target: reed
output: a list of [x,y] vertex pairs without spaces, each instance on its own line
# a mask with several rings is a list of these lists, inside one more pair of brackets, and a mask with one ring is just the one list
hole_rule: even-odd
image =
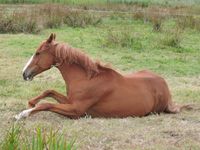
[[47,132],[40,127],[38,127],[33,131],[35,131],[31,138],[27,138],[31,136],[25,136],[25,135],[22,131],[22,130],[23,129],[16,125],[13,125],[8,131],[4,139],[3,140],[0,145],[0,149],[5,150],[19,150],[17,149],[24,150],[42,150],[46,149],[51,150],[71,150],[72,148],[75,149],[74,145],[75,141],[76,140],[72,140],[68,141],[62,134],[58,133],[58,131],[54,131],[51,129],[50,128],[50,132]]

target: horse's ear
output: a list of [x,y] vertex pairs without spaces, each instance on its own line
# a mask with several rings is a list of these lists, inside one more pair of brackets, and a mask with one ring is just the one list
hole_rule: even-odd
[[51,34],[47,40],[48,43],[51,43],[54,39],[55,41],[55,34],[51,33]]
[[56,34],[54,32],[53,36],[54,34],[53,39],[54,41],[56,38]]

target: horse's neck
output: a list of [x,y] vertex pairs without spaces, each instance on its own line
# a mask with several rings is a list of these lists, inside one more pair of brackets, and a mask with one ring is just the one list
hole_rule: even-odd
[[74,64],[72,64],[64,63],[63,65],[58,67],[58,68],[61,73],[63,77],[63,78],[68,86],[70,86],[72,84],[76,84],[76,83],[81,81],[82,80],[87,80],[88,78],[86,73],[83,68],[78,65]]

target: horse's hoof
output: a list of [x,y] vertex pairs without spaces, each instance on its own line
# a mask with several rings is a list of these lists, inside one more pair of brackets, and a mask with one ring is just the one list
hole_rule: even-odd
[[21,118],[20,114],[16,115],[14,117],[15,120],[20,120]]

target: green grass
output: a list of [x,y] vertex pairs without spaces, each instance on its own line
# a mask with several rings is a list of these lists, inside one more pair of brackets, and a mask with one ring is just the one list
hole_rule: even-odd
[[[18,142],[23,143],[20,139],[21,137],[28,137],[30,141],[29,146],[36,141],[30,139],[43,138],[42,134],[51,135],[51,130],[56,131],[69,141],[75,137],[77,138],[74,144],[80,149],[180,149],[199,149],[200,129],[199,122],[200,118],[200,76],[200,38],[199,31],[194,28],[183,28],[180,33],[175,31],[176,25],[176,21],[174,18],[163,20],[161,32],[154,32],[152,23],[132,18],[122,17],[117,16],[111,17],[107,16],[102,18],[102,23],[95,26],[90,25],[83,28],[73,28],[65,25],[56,29],[47,29],[43,30],[37,34],[0,34],[0,112],[0,120],[2,120],[0,126],[0,141],[9,142],[7,135],[6,129],[14,123],[13,116],[26,109],[28,100],[38,95],[45,90],[52,89],[62,93],[66,93],[64,82],[59,72],[54,68],[39,75],[31,82],[25,82],[22,78],[22,70],[26,62],[35,51],[41,42],[46,39],[52,32],[57,34],[57,41],[63,41],[81,49],[94,59],[107,63],[111,63],[115,69],[122,73],[126,73],[145,69],[149,69],[163,76],[168,82],[174,101],[181,104],[189,103],[193,103],[195,107],[193,110],[174,115],[165,114],[157,115],[151,115],[147,117],[141,118],[109,119],[93,119],[88,116],[77,120],[71,120],[65,117],[49,112],[42,112],[34,115],[22,122],[22,127],[19,132],[11,129],[11,135],[20,135]],[[169,42],[177,37],[170,34],[171,32],[178,34],[178,45]],[[49,97],[45,101],[53,101]],[[53,143],[57,143],[55,139],[51,139]],[[39,126],[41,130],[34,130]],[[113,38],[117,38],[116,42]]]
[[106,0],[101,0],[103,1],[97,0],[83,0],[85,1],[79,0],[0,0],[0,3],[60,3],[69,4],[78,5],[93,4],[104,4],[108,1]]
[[69,141],[68,142],[66,138],[64,138],[62,134],[58,133],[58,131],[53,131],[52,129],[48,129],[51,131],[45,131],[45,130],[38,127],[35,129],[35,133],[30,137],[30,135],[27,136],[28,131],[25,132],[19,125],[23,125],[21,124],[14,124],[7,132],[5,137],[4,139],[0,144],[0,149],[5,150],[19,150],[17,149],[24,150],[42,150],[46,149],[53,150],[68,150],[75,149],[74,145],[74,141],[76,140]]
[[186,5],[193,5],[200,4],[200,2],[197,0],[193,0],[187,1],[189,0],[83,0],[85,1],[81,0],[0,0],[0,3],[62,3],[67,4],[78,5],[99,4],[117,3],[132,4],[137,4],[145,7],[151,5],[156,5],[169,6]]

